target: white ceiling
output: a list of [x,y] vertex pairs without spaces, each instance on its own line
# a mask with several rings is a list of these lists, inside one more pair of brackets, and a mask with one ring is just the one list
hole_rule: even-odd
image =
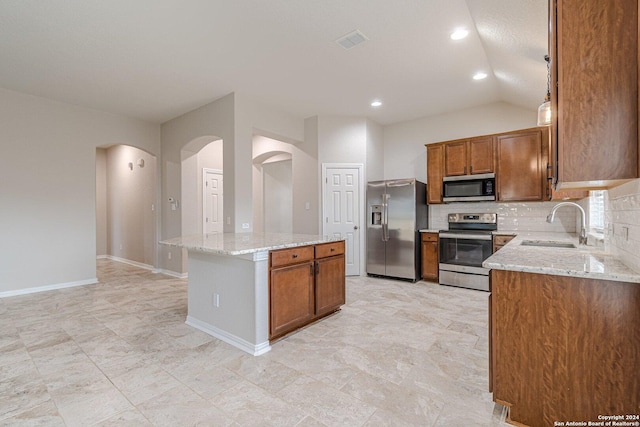
[[[346,115],[367,117],[384,125],[501,100],[535,110],[546,93],[547,0],[107,0],[1,0],[0,5],[0,87],[160,123],[235,91],[303,118],[315,115]],[[370,40],[347,51],[335,43],[336,39],[358,28]],[[472,32],[465,40],[454,42],[448,36],[455,27],[466,27]],[[482,81],[471,80],[473,72],[485,70],[490,76]],[[378,97],[385,103],[375,110],[368,103]]]

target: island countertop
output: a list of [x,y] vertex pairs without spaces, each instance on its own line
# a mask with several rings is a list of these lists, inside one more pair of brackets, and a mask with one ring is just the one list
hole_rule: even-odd
[[219,255],[241,255],[272,250],[338,241],[344,239],[331,236],[285,233],[272,233],[248,232],[246,233],[212,233],[183,236],[159,242],[160,244],[183,248],[188,250]]
[[[560,233],[509,232],[502,232],[498,234],[518,234],[515,238],[483,262],[483,267],[491,269],[515,271],[606,280],[640,283],[640,272],[632,270],[620,261],[618,257],[605,253],[602,247],[588,246],[579,246],[576,235]],[[566,248],[531,246],[524,246],[520,244],[525,240],[532,240],[574,243],[577,248]]]

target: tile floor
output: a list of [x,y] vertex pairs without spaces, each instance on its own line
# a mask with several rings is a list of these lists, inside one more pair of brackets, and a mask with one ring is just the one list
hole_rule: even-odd
[[347,302],[342,311],[274,344],[270,353],[255,358],[184,324],[186,313],[186,282],[113,261],[98,260],[100,284],[0,299],[0,426],[192,426],[387,426],[503,426],[504,408],[493,403],[487,389],[487,293],[441,286],[424,282],[412,283],[370,278],[347,278]]

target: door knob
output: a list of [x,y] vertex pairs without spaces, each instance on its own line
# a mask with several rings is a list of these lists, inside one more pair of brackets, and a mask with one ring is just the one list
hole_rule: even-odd
[[356,226],[358,225],[354,226],[354,230],[358,230],[358,226]]

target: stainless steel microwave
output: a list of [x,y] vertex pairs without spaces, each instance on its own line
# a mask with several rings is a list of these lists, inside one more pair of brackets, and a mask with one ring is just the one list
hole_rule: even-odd
[[443,202],[488,201],[495,201],[495,173],[445,177],[443,178]]

